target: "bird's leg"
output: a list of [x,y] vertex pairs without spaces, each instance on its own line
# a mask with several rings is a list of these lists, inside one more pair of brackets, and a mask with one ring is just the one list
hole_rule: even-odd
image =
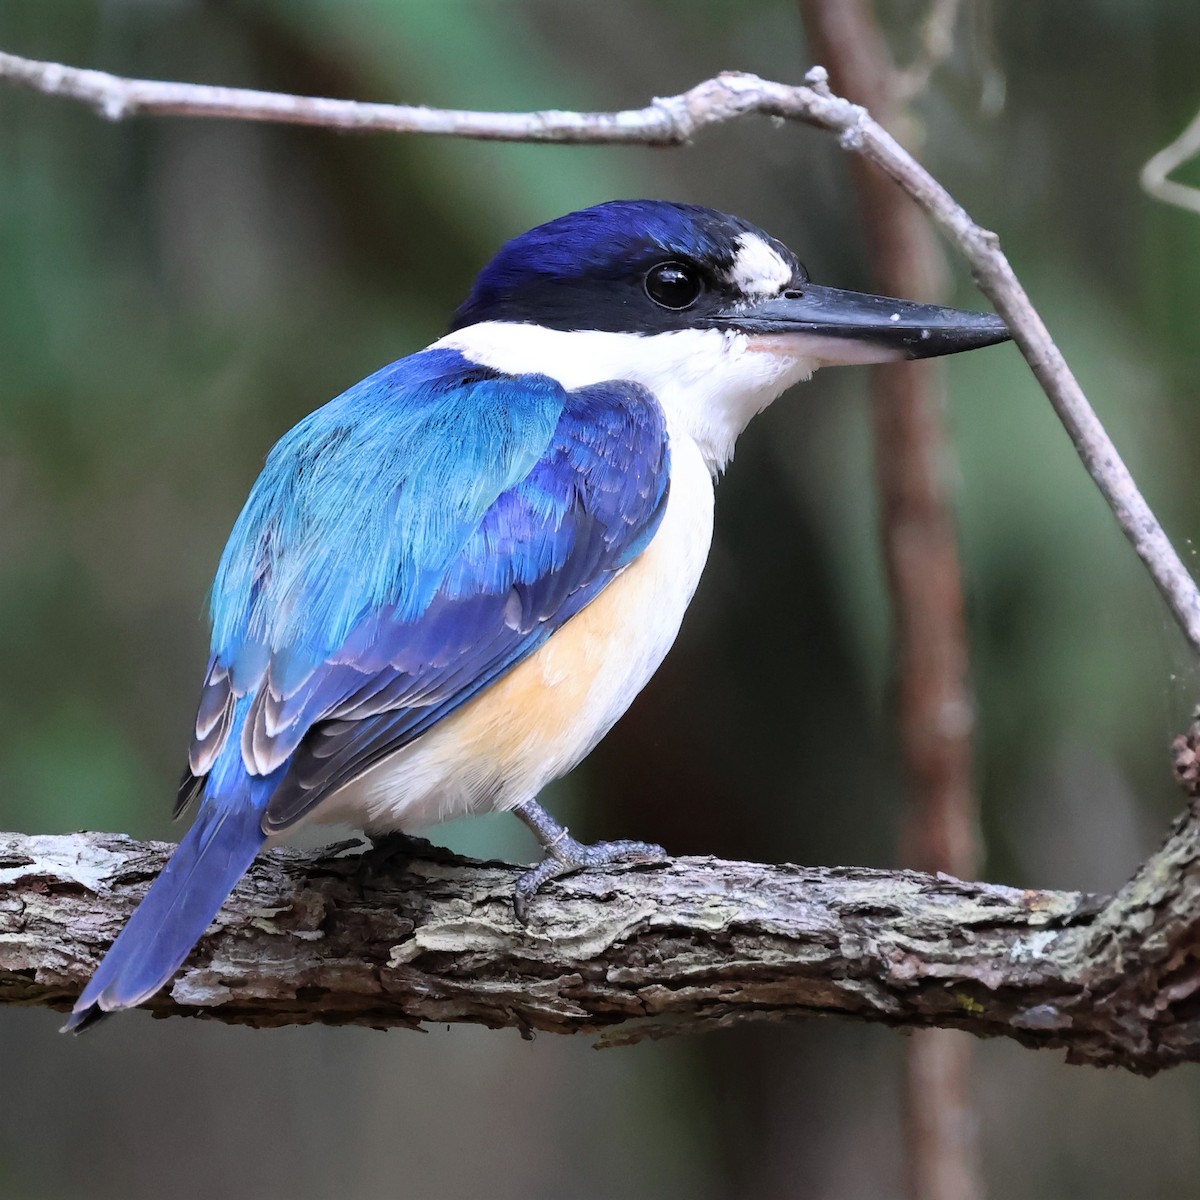
[[515,914],[522,925],[528,922],[528,902],[545,883],[568,874],[625,860],[660,862],[668,857],[663,847],[646,842],[626,840],[583,844],[571,837],[567,828],[556,820],[534,799],[518,805],[512,810],[530,829],[545,851],[545,856],[535,867],[519,876],[516,882],[513,900]]

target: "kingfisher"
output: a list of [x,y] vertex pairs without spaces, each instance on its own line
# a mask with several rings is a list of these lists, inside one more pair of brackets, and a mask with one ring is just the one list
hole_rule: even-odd
[[407,833],[470,814],[511,811],[531,829],[545,856],[517,880],[512,903],[522,922],[541,885],[561,875],[623,860],[662,861],[663,849],[637,840],[581,844],[537,802],[540,791],[583,760],[645,686],[672,645],[703,570],[712,539],[714,486],[747,422],[818,367],[938,356],[1003,342],[1010,334],[997,316],[817,286],[791,249],[741,218],[693,205],[635,199],[608,202],[554,219],[508,242],[481,272],[443,338],[367,377],[294,426],[272,449],[224,548],[211,593],[212,643],[175,815],[199,801],[195,821],[98,967],[63,1028],[80,1031],[109,1013],[142,1004],[172,978],[267,840],[310,822],[348,822],[372,835]]

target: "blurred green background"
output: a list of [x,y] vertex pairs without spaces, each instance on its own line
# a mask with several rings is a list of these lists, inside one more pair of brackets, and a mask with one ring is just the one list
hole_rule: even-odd
[[[270,444],[298,418],[372,370],[432,340],[499,241],[568,209],[623,195],[674,198],[736,211],[791,243],[818,280],[859,288],[868,282],[844,159],[827,136],[761,122],[725,126],[686,150],[535,148],[166,119],[107,124],[80,106],[0,88],[0,828],[49,833],[87,828],[176,837],[167,817],[206,654],[203,599],[226,534]],[[902,1194],[901,1035],[832,1021],[757,1028],[597,1054],[583,1042],[462,1028],[416,1033],[310,1029],[257,1032],[133,1014],[78,1042],[56,1037],[57,1014],[0,1009],[0,1197],[513,1198],[885,1198]],[[824,863],[894,864],[900,796],[891,718],[887,603],[878,556],[865,371],[824,372],[751,427],[719,495],[715,552],[676,651],[603,748],[550,798],[584,836],[650,837],[676,851]],[[994,228],[1177,544],[1191,554],[1200,514],[1192,453],[1200,434],[1200,218],[1150,202],[1136,187],[1139,164],[1179,132],[1200,103],[1200,7],[1192,0],[968,0],[956,54],[918,104],[923,158],[978,219]],[[1156,845],[1176,808],[1165,748],[1200,696],[1200,677],[1016,351],[1006,347],[946,362],[979,713],[987,878],[1022,885],[1111,889]],[[636,106],[729,67],[797,81],[811,62],[791,0],[333,0],[1,1],[0,49],[114,72],[351,97],[491,108]],[[1200,1078],[1189,1068],[1150,1081],[1063,1065],[1058,1055],[981,1043],[975,1085],[988,1185],[996,1198],[1200,1196]],[[443,831],[461,849],[532,858],[518,822],[494,817]],[[880,2],[900,58],[912,55],[923,4]],[[979,305],[960,264],[951,262],[955,303]]]

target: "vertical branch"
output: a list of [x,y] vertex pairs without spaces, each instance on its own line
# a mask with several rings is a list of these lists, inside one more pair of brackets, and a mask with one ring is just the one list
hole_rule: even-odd
[[914,1032],[906,1051],[904,1089],[909,1193],[913,1200],[982,1200],[985,1195],[978,1149],[977,1120],[970,1093],[974,1044],[957,1030],[929,1029]]
[[[970,693],[961,570],[946,481],[950,454],[941,415],[942,401],[937,362],[927,360],[873,368],[873,411],[883,550],[893,606],[900,740],[910,806],[903,851],[906,865],[970,878],[978,857],[971,757],[974,704]],[[850,163],[868,245],[874,285],[881,293],[934,301],[940,288],[940,254],[930,227],[915,205],[872,165],[857,158]],[[893,125],[900,114],[895,96],[898,76],[865,0],[800,0],[815,54],[828,64],[834,85]]]
[[[900,848],[906,865],[971,878],[978,861],[977,806],[972,779],[971,737],[974,724],[960,563],[946,480],[950,455],[941,414],[942,398],[937,363],[922,361],[876,367],[873,378],[873,419],[883,555],[892,603],[894,648],[897,662],[898,730],[908,801]],[[983,1193],[970,1101],[971,1045],[951,1032],[918,1032],[909,1044],[904,1081],[911,1194],[914,1200],[977,1200]],[[906,77],[897,72],[867,0],[799,0],[814,58],[828,65],[833,85],[853,101],[867,106],[885,127],[901,119]],[[870,164],[856,158],[850,164],[878,292],[932,301],[940,289],[941,258],[930,227],[911,200]]]

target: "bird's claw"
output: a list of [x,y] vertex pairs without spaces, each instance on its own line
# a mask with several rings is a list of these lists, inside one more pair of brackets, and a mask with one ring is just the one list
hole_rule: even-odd
[[662,847],[652,843],[629,840],[601,842],[588,845],[569,837],[564,831],[563,836],[548,845],[546,856],[534,867],[517,878],[514,889],[513,902],[515,916],[522,925],[527,925],[529,920],[529,903],[540,889],[548,882],[567,875],[620,862],[655,863],[666,861],[669,857]]

